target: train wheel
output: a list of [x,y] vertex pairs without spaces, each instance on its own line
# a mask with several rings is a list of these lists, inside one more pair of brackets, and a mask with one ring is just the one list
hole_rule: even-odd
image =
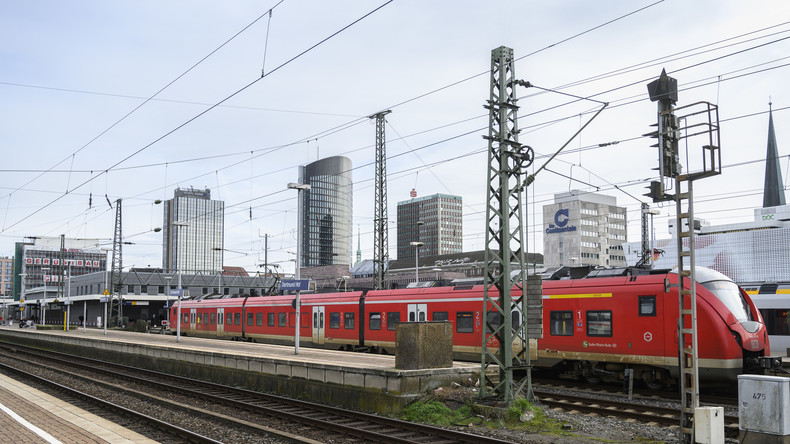
[[600,384],[601,382],[601,378],[593,376],[585,376],[584,379],[587,383],[592,384]]
[[664,383],[655,381],[651,382],[645,382],[645,383],[648,389],[656,391],[662,390],[666,387]]

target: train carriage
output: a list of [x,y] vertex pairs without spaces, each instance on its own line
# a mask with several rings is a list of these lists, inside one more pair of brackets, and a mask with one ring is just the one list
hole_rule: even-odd
[[[571,377],[612,381],[622,380],[625,369],[632,369],[637,377],[653,388],[673,383],[678,377],[678,308],[677,274],[666,271],[643,271],[639,274],[576,279],[543,280],[543,338],[529,342],[534,366]],[[453,354],[455,359],[477,361],[481,358],[483,303],[483,285],[466,285],[453,287],[430,287],[389,290],[301,295],[300,343],[307,347],[394,353],[397,323],[404,322],[446,321],[453,330]],[[734,382],[740,373],[760,371],[760,358],[769,354],[769,339],[760,313],[744,291],[724,275],[708,269],[697,268],[698,366],[700,379],[707,383]],[[199,298],[182,301],[182,327],[184,334],[291,345],[295,334],[294,296],[240,296],[227,298]],[[498,325],[498,316],[487,307],[489,324]],[[513,312],[512,325],[517,326],[523,321],[522,313]],[[498,297],[492,287],[491,299]],[[521,295],[516,287],[513,297]]]

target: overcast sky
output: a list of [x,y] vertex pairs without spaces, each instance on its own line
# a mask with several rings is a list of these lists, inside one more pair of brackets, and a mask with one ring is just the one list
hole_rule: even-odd
[[[263,261],[263,235],[269,234],[269,262],[280,261],[290,272],[296,240],[296,192],[285,187],[297,179],[297,166],[332,155],[347,155],[354,164],[354,252],[359,229],[364,259],[373,257],[372,227],[375,126],[367,116],[391,108],[386,129],[390,254],[396,256],[396,203],[407,199],[413,187],[421,197],[441,192],[463,196],[464,251],[484,248],[487,152],[486,142],[491,50],[502,45],[512,48],[517,58],[515,75],[537,86],[610,103],[608,108],[535,178],[528,197],[530,251],[542,252],[542,206],[552,202],[554,194],[574,189],[598,191],[615,197],[628,211],[628,241],[639,241],[639,206],[658,161],[653,139],[642,137],[656,120],[656,105],[648,99],[645,85],[665,70],[679,81],[679,107],[706,100],[720,107],[722,175],[695,183],[697,216],[716,224],[752,220],[753,209],[761,206],[770,96],[785,186],[788,172],[790,84],[790,4],[784,1],[450,1],[259,1],[7,1],[0,4],[0,143],[2,150],[0,193],[0,256],[13,256],[13,245],[31,235],[105,239],[110,248],[116,212],[106,202],[123,198],[123,229],[125,266],[162,266],[162,236],[151,231],[162,226],[162,206],[153,202],[172,198],[175,187],[211,188],[212,198],[225,201],[225,264],[243,266],[253,273]],[[518,89],[520,142],[534,147],[536,170],[588,120],[599,103],[535,89]],[[655,222],[657,236],[664,237],[673,206],[665,204]],[[701,143],[693,142],[682,162],[693,169],[701,157]]]

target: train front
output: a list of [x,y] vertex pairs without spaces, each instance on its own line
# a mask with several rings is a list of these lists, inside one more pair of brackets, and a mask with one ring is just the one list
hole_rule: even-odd
[[[720,304],[712,303],[720,318],[729,330],[721,333],[724,344],[719,343],[720,351],[719,356],[709,356],[708,366],[701,361],[700,367],[716,368],[720,365],[727,369],[725,379],[735,379],[740,373],[760,373],[777,365],[781,366],[781,361],[768,357],[770,349],[767,331],[761,314],[744,290],[723,274],[706,268],[696,267],[696,281],[713,294]],[[706,331],[704,329],[699,332],[701,358],[706,354],[703,347],[706,340],[718,335],[713,331]],[[726,365],[727,361],[735,365]]]

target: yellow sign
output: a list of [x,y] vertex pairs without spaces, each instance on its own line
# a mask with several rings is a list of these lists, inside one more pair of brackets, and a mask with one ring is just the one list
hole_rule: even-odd
[[103,295],[108,296],[110,294],[108,290],[106,288],[103,293]]

